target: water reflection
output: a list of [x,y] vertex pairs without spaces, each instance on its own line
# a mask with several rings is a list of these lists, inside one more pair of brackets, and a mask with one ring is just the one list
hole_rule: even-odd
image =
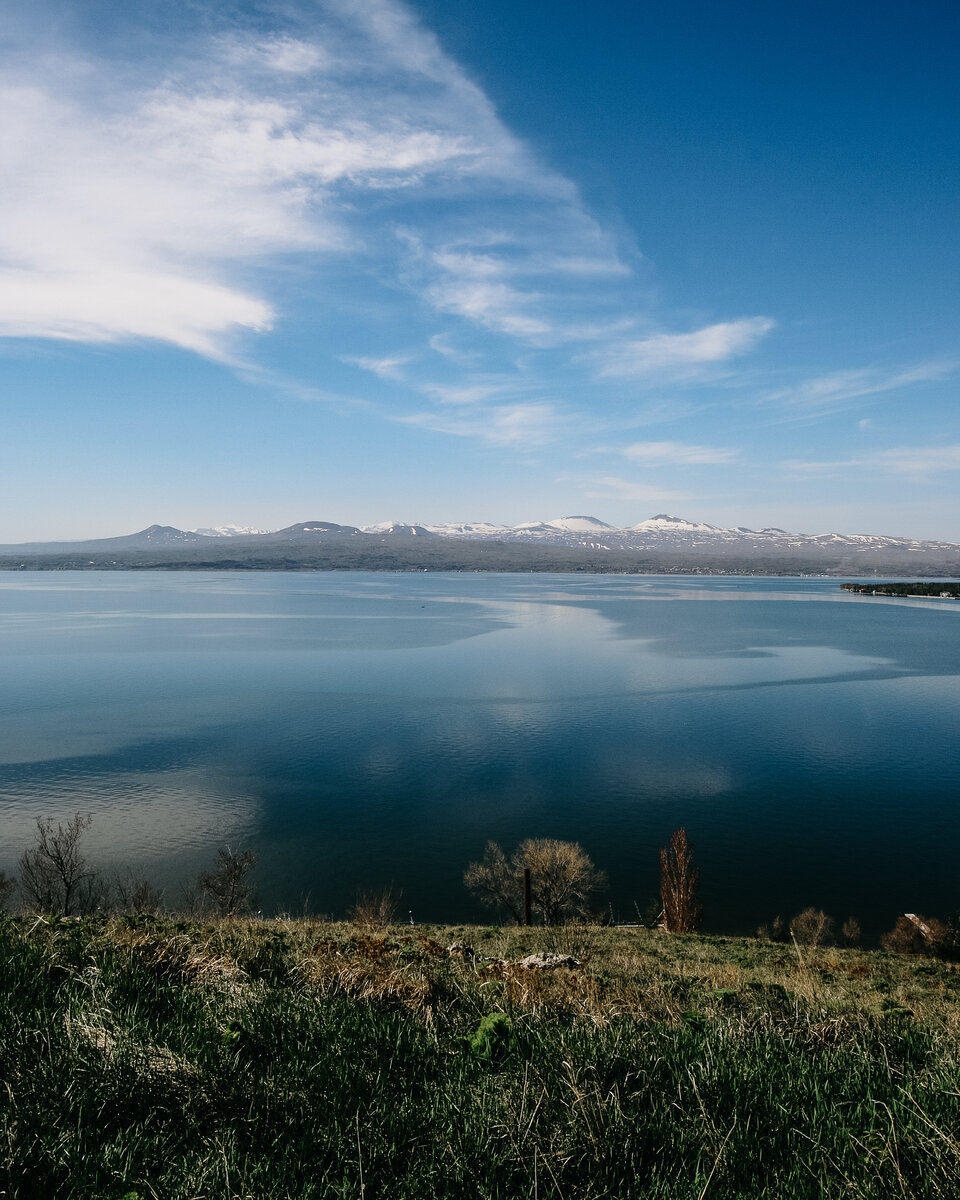
[[685,822],[701,853],[708,919],[718,928],[742,927],[813,902],[882,926],[896,906],[946,912],[960,838],[957,798],[960,649],[956,609],[888,604],[841,594],[835,581],[533,576],[230,576],[211,573],[173,576],[0,576],[0,802],[4,816],[0,869],[11,870],[37,816],[95,813],[91,846],[106,861],[142,862],[175,887],[226,841],[257,846],[262,905],[298,909],[306,894],[321,911],[344,911],[359,888],[395,883],[420,916],[475,916],[461,885],[461,871],[491,837],[510,845],[532,834],[580,840],[610,875],[612,906],[628,915],[656,891],[656,851],[674,826]]

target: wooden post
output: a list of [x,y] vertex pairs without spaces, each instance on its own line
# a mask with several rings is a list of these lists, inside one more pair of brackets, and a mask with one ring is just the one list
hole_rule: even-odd
[[532,923],[531,918],[531,872],[530,868],[524,868],[524,925],[529,927]]

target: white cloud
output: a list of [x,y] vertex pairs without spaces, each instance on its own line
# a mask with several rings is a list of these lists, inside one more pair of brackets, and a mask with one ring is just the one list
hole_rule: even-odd
[[219,338],[239,326],[254,330],[268,330],[273,320],[268,305],[244,293],[181,274],[173,275],[142,267],[138,270],[74,271],[0,270],[0,333],[8,337],[34,337],[105,343],[123,337],[163,340],[216,358],[219,353]]
[[450,333],[442,333],[431,336],[428,340],[428,344],[431,350],[443,357],[453,364],[464,367],[471,367],[476,365],[479,359],[477,352],[465,349],[458,345]]
[[[127,60],[111,39],[113,59],[100,61],[58,45],[51,56],[41,38],[0,46],[0,174],[0,336],[99,342],[150,338],[235,364],[250,378],[281,380],[236,345],[242,336],[268,332],[284,320],[287,303],[333,302],[343,295],[372,318],[330,353],[383,380],[400,381],[429,413],[413,412],[407,423],[502,444],[542,444],[575,430],[582,440],[589,420],[536,397],[562,395],[554,384],[570,366],[568,345],[588,346],[601,376],[693,375],[750,349],[773,325],[760,316],[689,332],[636,337],[644,319],[640,296],[625,289],[638,254],[589,213],[573,183],[547,166],[503,124],[489,98],[399,0],[317,0],[316,4],[268,6],[269,22],[229,18],[210,0],[180,10],[185,26],[177,43],[131,39]],[[423,357],[391,353],[427,306],[438,330],[428,344],[442,358],[428,379]],[[327,395],[320,389],[285,379],[275,385],[303,397]]]
[[673,441],[635,443],[623,448],[621,453],[632,460],[650,465],[692,465],[729,463],[739,457],[740,452],[736,449],[687,444]]
[[723,362],[750,350],[775,326],[771,318],[754,317],[731,322],[718,323],[687,334],[659,334],[636,340],[614,342],[595,355],[601,377],[623,377],[636,378],[664,373],[684,375],[697,374],[703,367]]
[[301,74],[330,68],[332,64],[329,55],[321,46],[292,36],[278,36],[255,42],[226,37],[223,42],[224,58],[238,66],[282,73]]
[[[523,244],[537,223],[560,228],[570,252],[541,268],[556,275],[617,268],[608,240],[580,207],[572,184],[546,168],[502,125],[488,99],[403,6],[390,0],[325,0],[300,32],[183,37],[182,58],[99,64],[77,53],[9,43],[0,53],[4,122],[0,134],[0,262],[0,335],[96,340],[152,337],[216,356],[233,330],[264,331],[275,321],[274,276],[264,273],[273,256],[307,252],[383,253],[382,195],[414,189],[437,205],[424,227],[432,238],[459,204],[491,192],[511,205],[509,238]],[[415,289],[441,310],[514,337],[539,336],[550,323],[534,311],[541,297],[497,280],[509,270],[496,256],[444,249],[445,237]],[[364,192],[378,208],[367,214]]]
[[463,316],[491,330],[522,338],[534,338],[551,333],[551,325],[540,317],[530,313],[529,309],[540,297],[533,294],[524,294],[504,283],[468,278],[443,279],[428,287],[428,296],[439,310]]

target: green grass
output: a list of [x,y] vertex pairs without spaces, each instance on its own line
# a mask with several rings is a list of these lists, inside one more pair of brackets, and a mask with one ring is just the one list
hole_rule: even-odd
[[[960,1196],[960,974],[954,965],[903,956],[835,950],[805,951],[743,939],[697,938],[579,927],[554,930],[399,928],[375,931],[309,921],[211,922],[114,918],[52,923],[20,918],[0,920],[0,1196],[15,1198],[380,1198],[647,1197],[668,1200],[936,1197]],[[582,967],[528,972],[511,961],[535,949],[575,954]],[[470,942],[483,958],[445,953],[453,940]]]

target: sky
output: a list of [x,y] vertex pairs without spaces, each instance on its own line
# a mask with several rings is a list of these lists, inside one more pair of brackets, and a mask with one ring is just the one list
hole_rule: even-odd
[[0,542],[119,535],[155,522],[186,529],[232,523],[267,529],[312,519],[362,525],[386,520],[527,522],[585,513],[623,527],[663,512],[718,525],[881,533],[960,542],[960,336],[960,101],[956,85],[960,16],[955,0],[858,0],[772,4],[765,0],[442,0],[112,1],[5,3],[0,15]]

